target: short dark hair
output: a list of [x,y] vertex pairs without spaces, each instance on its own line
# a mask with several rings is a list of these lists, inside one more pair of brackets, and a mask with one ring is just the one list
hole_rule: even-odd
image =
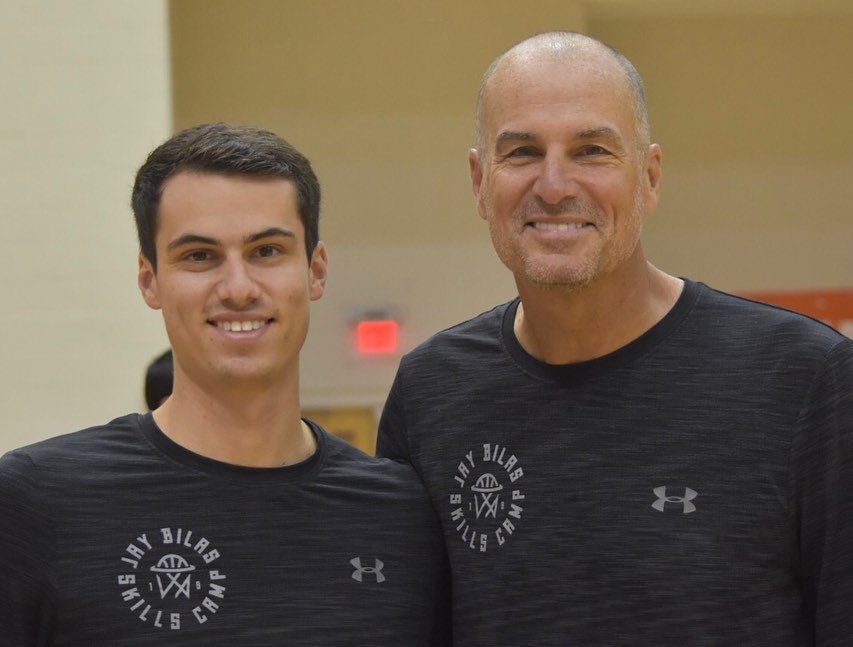
[[174,368],[172,352],[170,348],[153,360],[147,367],[145,378],[145,398],[149,411],[158,408],[164,399],[171,395],[173,387]]
[[255,127],[221,123],[214,123],[195,126],[179,132],[152,151],[136,175],[131,201],[142,255],[151,263],[155,273],[157,263],[155,241],[158,225],[159,207],[164,185],[169,178],[182,171],[189,171],[230,176],[244,176],[286,179],[293,182],[297,189],[299,214],[305,230],[305,244],[309,261],[319,240],[320,186],[309,160],[285,140],[272,132]]

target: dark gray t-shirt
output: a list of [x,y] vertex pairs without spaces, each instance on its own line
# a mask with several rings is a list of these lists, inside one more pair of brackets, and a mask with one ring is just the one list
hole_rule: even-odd
[[512,331],[516,300],[441,333],[404,357],[380,423],[379,454],[409,460],[423,478],[441,520],[450,557],[454,588],[454,636],[457,646],[751,646],[788,647],[853,645],[853,341],[820,323],[775,307],[757,304],[687,281],[681,299],[659,324],[622,349],[593,361],[561,366],[540,363],[523,351]]
[[3,647],[141,645],[347,645],[442,645],[447,623],[440,610],[446,598],[446,560],[437,519],[417,477],[408,465],[367,456],[314,425],[319,451],[300,465],[271,469],[238,467],[207,459],[179,447],[159,431],[150,415],[132,414],[102,426],[56,438],[8,453],[0,461],[0,643]]

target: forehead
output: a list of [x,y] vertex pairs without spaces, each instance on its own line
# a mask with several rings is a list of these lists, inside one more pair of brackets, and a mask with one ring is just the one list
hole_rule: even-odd
[[545,118],[583,129],[608,125],[628,136],[634,131],[634,103],[628,81],[623,71],[613,59],[601,57],[553,58],[531,55],[519,55],[506,61],[498,67],[488,83],[484,94],[481,117],[485,136],[492,140],[501,130],[524,130],[533,126],[537,118]]
[[292,181],[278,177],[273,178],[180,171],[164,183],[158,214],[158,240],[182,235],[188,231],[195,233],[224,238],[231,234],[240,237],[250,230],[275,226],[289,228],[301,237],[304,233],[298,207],[298,196],[296,186]]

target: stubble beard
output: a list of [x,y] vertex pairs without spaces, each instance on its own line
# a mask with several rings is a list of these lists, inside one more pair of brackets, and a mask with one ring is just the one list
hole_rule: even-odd
[[595,226],[595,231],[584,234],[597,237],[594,242],[583,240],[571,250],[555,248],[552,253],[525,250],[518,234],[510,238],[498,234],[493,219],[489,218],[489,225],[495,250],[501,261],[513,272],[517,283],[522,282],[542,288],[558,289],[571,292],[587,287],[601,277],[611,273],[627,261],[635,253],[642,229],[644,206],[641,187],[637,186],[634,197],[632,211],[628,220],[623,219],[622,226],[629,228],[616,236],[607,237],[605,227],[613,227],[613,223],[596,206],[580,203],[577,199],[567,200],[555,205],[531,202],[524,204],[513,216],[512,222],[520,228],[534,215],[567,215],[580,216]]

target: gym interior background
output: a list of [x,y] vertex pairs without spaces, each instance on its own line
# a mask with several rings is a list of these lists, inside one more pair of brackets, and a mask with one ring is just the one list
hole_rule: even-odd
[[[168,345],[158,313],[147,310],[136,289],[136,241],[128,200],[134,172],[149,151],[175,130],[203,121],[224,120],[267,126],[292,142],[312,160],[324,188],[321,234],[330,249],[330,288],[313,310],[310,337],[301,359],[304,407],[347,431],[372,429],[401,355],[430,334],[515,296],[511,277],[493,255],[485,224],[477,217],[466,171],[474,104],[482,72],[493,57],[529,34],[554,29],[582,30],[618,48],[633,60],[646,80],[654,135],[665,151],[663,203],[646,225],[645,247],[660,268],[734,292],[838,291],[849,296],[853,283],[853,74],[853,3],[844,0],[539,0],[530,4],[507,0],[325,0],[311,4],[297,0],[74,0],[6,0],[0,9],[0,77],[6,90],[0,106],[0,206],[3,216],[0,261],[6,303],[0,402],[7,426],[0,436],[0,451],[143,409],[142,382],[146,364]],[[353,346],[353,322],[370,309],[389,312],[403,324],[400,352],[378,357],[360,355]],[[359,431],[350,439],[369,444]]]

